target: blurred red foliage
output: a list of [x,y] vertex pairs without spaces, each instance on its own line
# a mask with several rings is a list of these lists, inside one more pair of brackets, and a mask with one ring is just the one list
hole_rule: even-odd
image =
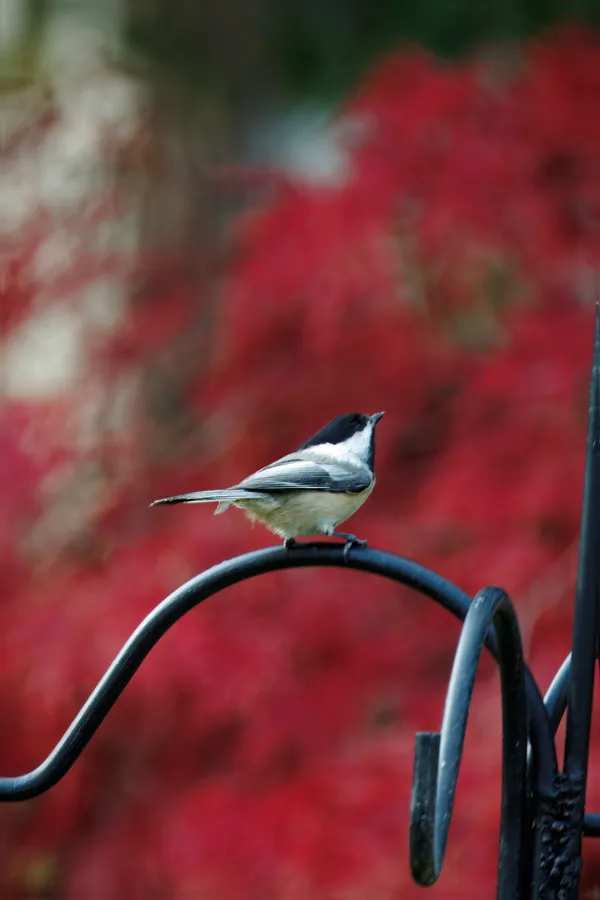
[[[163,493],[230,482],[300,442],[333,415],[351,408],[388,411],[378,434],[378,489],[352,525],[373,544],[417,558],[471,591],[498,582],[516,598],[530,660],[544,688],[567,651],[581,488],[592,327],[593,272],[600,260],[600,42],[586,30],[566,29],[502,57],[446,66],[420,53],[393,56],[377,68],[340,112],[362,122],[362,140],[351,153],[352,174],[340,188],[285,183],[266,209],[236,219],[225,276],[200,294],[178,265],[153,262],[154,293],[141,291],[116,328],[101,338],[91,331],[80,386],[50,400],[8,399],[3,419],[0,534],[2,576],[0,710],[11,740],[1,743],[0,770],[8,775],[32,768],[49,751],[131,630],[156,602],[197,570],[270,540],[235,513],[213,520],[207,508],[144,512],[146,502]],[[60,896],[72,900],[159,898],[362,900],[421,897],[408,872],[407,831],[414,730],[437,728],[458,627],[432,605],[393,586],[340,572],[306,571],[275,574],[240,586],[185,618],[154,651],[71,773],[45,797],[1,810],[0,893],[7,900]],[[494,896],[499,804],[499,709],[492,665],[484,660],[469,732],[446,866],[434,897]],[[138,395],[118,433],[99,427],[88,444],[72,440],[69,424],[96,385],[108,410],[124,380],[137,379]],[[7,340],[31,310],[26,273],[31,246],[24,240],[5,281],[2,333]],[[89,468],[101,474],[101,490],[74,513],[56,484],[83,484]],[[81,260],[69,277],[93,281],[97,269]],[[591,777],[590,803],[600,804],[600,779]],[[584,869],[584,888],[597,882],[591,865]]]

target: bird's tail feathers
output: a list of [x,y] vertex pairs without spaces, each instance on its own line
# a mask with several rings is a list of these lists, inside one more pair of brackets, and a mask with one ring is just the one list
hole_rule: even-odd
[[187,493],[160,499],[152,502],[150,506],[185,503],[204,503],[215,502],[220,505],[215,512],[223,512],[233,503],[237,501],[248,500],[266,500],[270,499],[268,494],[235,488],[221,490],[213,490]]

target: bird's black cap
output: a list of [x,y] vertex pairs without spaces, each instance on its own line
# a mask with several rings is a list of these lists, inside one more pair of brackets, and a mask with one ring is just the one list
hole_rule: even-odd
[[375,425],[385,413],[381,412],[371,416],[360,413],[349,413],[341,415],[333,419],[324,426],[320,430],[301,445],[298,449],[304,449],[324,443],[342,443],[356,433],[361,431],[370,424]]

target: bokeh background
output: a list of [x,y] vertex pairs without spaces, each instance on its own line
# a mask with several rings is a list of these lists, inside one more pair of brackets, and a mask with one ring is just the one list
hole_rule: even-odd
[[[134,627],[170,590],[210,564],[273,541],[236,511],[213,519],[210,507],[147,509],[151,499],[184,490],[224,486],[292,448],[339,412],[386,410],[377,445],[378,486],[351,526],[372,543],[434,567],[470,592],[497,582],[515,597],[530,665],[544,690],[569,649],[593,321],[600,257],[600,13],[598,0],[513,0],[507,3],[238,0],[0,0],[0,387],[2,398],[0,462],[0,771],[7,776],[31,769],[47,755]],[[403,900],[424,896],[409,876],[407,825],[415,730],[437,730],[459,626],[426,600],[365,574],[309,570],[277,573],[233,588],[187,615],[154,650],[69,775],[45,797],[0,809],[0,897],[9,900]],[[482,661],[445,868],[431,898],[494,897],[500,790],[499,689],[493,665]],[[581,897],[599,896],[600,858],[592,845],[586,852]],[[588,803],[600,807],[597,718]]]

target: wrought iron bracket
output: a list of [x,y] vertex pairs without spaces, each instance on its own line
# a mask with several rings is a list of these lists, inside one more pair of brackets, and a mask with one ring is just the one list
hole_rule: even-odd
[[519,627],[514,609],[507,595],[498,588],[486,588],[476,595],[467,613],[454,660],[440,733],[421,733],[417,735],[411,810],[410,854],[412,873],[418,884],[427,885],[434,883],[440,875],[447,841],[477,667],[486,636],[493,621],[496,632],[501,683],[503,726],[503,769],[499,874],[499,895],[517,900],[523,897],[522,884],[523,861],[529,836],[527,832],[527,712],[525,686],[525,669]]

